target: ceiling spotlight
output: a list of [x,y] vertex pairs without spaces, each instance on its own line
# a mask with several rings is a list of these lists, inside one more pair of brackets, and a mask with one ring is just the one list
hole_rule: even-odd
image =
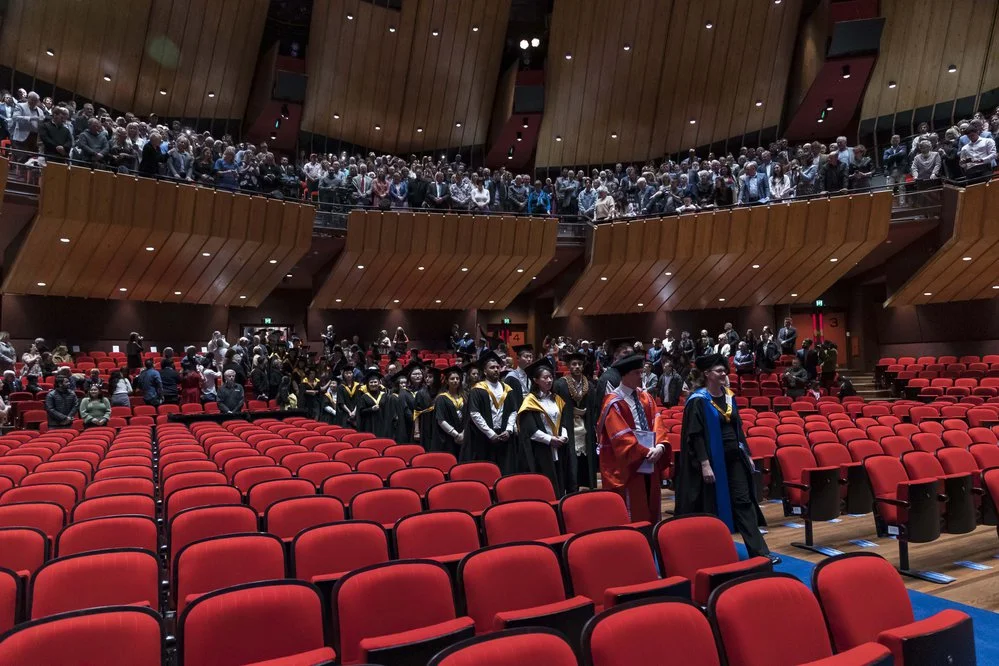
[[672,272],[666,272],[665,271],[664,276],[672,276]]
[[46,51],[46,55],[50,56],[54,56],[55,54],[54,50],[52,49],[47,49]]
[[395,26],[389,26],[388,31],[391,33],[395,33],[396,31],[396,30]]
[[513,159],[513,155],[512,154],[508,154],[507,158],[508,160],[512,160]]
[[832,259],[831,257],[829,261],[832,263],[834,263],[838,261],[838,258],[833,257]]
[[466,267],[462,267],[461,270],[463,272],[468,272],[469,269]]
[[354,18],[353,14],[348,13],[347,15],[346,13],[346,19],[349,20],[353,20]]
[[357,265],[357,268],[362,270],[364,269],[364,265],[359,265],[361,264]]
[[722,297],[718,298],[719,302],[724,302],[726,299]]
[[932,292],[924,292],[923,295],[926,296],[932,296]]
[[821,123],[820,124],[824,122],[824,119],[820,117],[820,118],[817,119],[817,123]]
[[276,132],[272,132],[270,135],[270,140],[272,140],[272,141],[277,139],[277,134]]
[[958,70],[957,69],[956,65],[953,64],[949,65],[947,71],[950,73],[954,73]]
[[892,80],[888,82],[888,88],[890,89],[894,89],[897,87],[897,83],[893,80]]
[[999,285],[993,285],[992,288],[993,289],[999,290]]
[[333,119],[340,119],[340,115],[338,113],[334,113],[333,115]]
[[968,256],[966,256],[961,259],[964,261],[972,261],[972,257]]
[[417,127],[416,130],[417,133],[423,133],[423,131],[424,131],[422,127]]
[[65,243],[69,243],[71,239],[64,237],[62,238],[60,238],[60,242]]
[[605,276],[602,276],[600,277],[601,281],[606,281],[609,279]]
[[439,32],[438,30],[433,30],[430,34],[434,37],[438,37],[440,33]]
[[46,283],[44,282],[39,282],[38,281],[37,286],[41,287],[45,287],[46,285]]
[[479,27],[477,25],[473,25],[471,29],[472,29],[472,32],[477,32],[479,31]]
[[760,267],[760,265],[758,264],[753,264],[752,267],[754,269],[759,269]]
[[120,290],[118,291],[123,292],[127,292],[127,288],[123,287],[122,287],[118,289]]
[[847,79],[849,79],[851,74],[850,73],[850,66],[845,64],[842,68],[842,78]]
[[440,299],[436,299],[435,302],[435,303],[440,304],[442,301]]
[[381,126],[379,125],[375,125],[374,128],[376,131],[380,131],[381,130]]
[[239,298],[242,300],[244,300],[248,297],[244,295],[240,295]]
[[577,310],[582,311],[583,309],[583,307],[578,305]]
[[826,105],[825,110],[828,111],[832,111],[833,109],[833,100],[831,99],[827,99],[826,101]]
[[401,301],[398,299],[393,299],[393,303],[397,304]]
[[151,246],[148,246],[144,249],[148,252],[150,252],[155,251],[155,247]]
[[572,60],[572,54],[568,52],[565,55],[565,59],[568,60]]
[[793,298],[798,297],[798,294],[796,293],[792,293],[791,296]]
[[103,80],[107,82],[109,82],[112,80],[110,75],[106,74],[103,76]]
[[418,269],[420,271],[424,271],[425,269],[425,267],[423,266],[419,266]]
[[211,255],[211,253],[209,252],[204,252],[203,251],[202,256],[206,257],[210,257]]
[[183,294],[182,293],[181,291],[175,291],[174,294],[175,295],[179,296]]
[[286,278],[292,278],[293,276],[293,274],[289,274],[291,273],[285,275]]
[[555,142],[560,142],[562,141],[562,137],[559,135],[555,136]]
[[[522,133],[518,131],[516,134],[516,141],[521,142],[523,141]],[[560,137],[556,137],[556,140],[560,140]]]
[[690,119],[689,122],[689,124],[693,125],[697,123],[696,119]]
[[527,116],[526,118],[525,116],[523,119],[522,127],[526,129],[529,125]]
[[535,37],[531,39],[531,46],[535,48],[539,47],[540,45],[540,39],[536,37]]
[[524,269],[523,268],[519,268],[517,269],[516,269],[518,273],[523,273],[524,271]]
[[782,3],[780,2],[783,0],[774,0],[774,4],[778,5]]
[[640,307],[644,307],[644,303],[637,303],[637,306]]
[[525,50],[529,48],[529,44],[528,40],[524,39],[520,40],[519,45],[522,50]]
[[213,91],[209,91],[206,95],[210,98],[214,98],[215,96],[215,92]]
[[[488,300],[489,304],[494,304],[495,302],[495,300]],[[999,286],[998,286],[994,288],[999,288]]]
[[275,259],[270,259],[269,262],[271,264],[276,264],[277,262],[277,260]]
[[456,122],[455,125],[456,128],[460,128],[462,125],[463,124],[459,121],[460,122]]
[[283,104],[280,110],[280,114],[283,119],[290,119],[290,112],[289,108],[287,104]]
[[763,105],[763,101],[759,99],[757,101],[756,99],[755,106],[758,107],[762,107]]
[[705,23],[705,28],[710,30],[711,29],[714,27],[712,22],[709,21]]
[[159,92],[161,95],[165,95],[167,94],[167,90],[165,89],[160,89]]
[[336,303],[341,303],[343,299],[337,298],[335,300]]
[[623,50],[626,51],[626,52],[631,50],[631,45],[627,43],[626,42],[623,46]]
[[609,138],[616,139],[618,138],[618,134],[616,132],[612,132]]

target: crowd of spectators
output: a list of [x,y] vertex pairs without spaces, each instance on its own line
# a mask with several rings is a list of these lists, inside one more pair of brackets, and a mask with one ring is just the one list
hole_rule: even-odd
[[[0,90],[0,137],[9,136],[22,159],[74,160],[90,166],[217,187],[315,201],[323,211],[342,212],[359,206],[380,209],[433,209],[465,212],[567,216],[597,222],[620,218],[666,215],[740,205],[753,205],[869,188],[877,166],[864,145],[849,146],[846,136],[828,144],[817,141],[792,145],[785,139],[724,154],[688,152],[686,156],[610,168],[563,168],[558,176],[541,179],[499,168],[469,167],[458,154],[397,156],[369,154],[300,154],[296,164],[271,152],[267,144],[235,143],[230,135],[218,138],[186,128],[177,120],[165,124],[154,114],[143,120],[128,112],[114,118],[108,110],[86,102],[78,109],[74,100],[58,102],[21,89],[15,95]],[[936,134],[923,122],[911,142],[894,135],[882,154],[881,167],[904,204],[907,190],[938,179],[976,179],[990,176],[995,167],[996,149],[992,131],[999,131],[999,111],[988,120],[981,114]]]

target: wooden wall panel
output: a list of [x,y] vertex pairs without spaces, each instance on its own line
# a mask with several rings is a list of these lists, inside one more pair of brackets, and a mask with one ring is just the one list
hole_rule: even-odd
[[[307,252],[312,242],[313,207],[153,180],[51,164],[46,168],[40,190],[39,210],[4,278],[4,293],[228,305],[258,306],[281,282],[285,274]],[[0,162],[0,176],[5,175],[6,161]]]
[[616,222],[595,227],[588,266],[554,310],[556,316],[636,313],[659,311],[713,309],[808,302],[819,296],[887,237],[891,211],[890,191],[736,209],[701,212],[689,215]]
[[[990,0],[955,0],[916,7],[906,0],[881,0],[881,15],[886,19],[879,55],[862,102],[861,119],[867,119],[894,114],[978,94],[999,86],[999,46],[996,42],[996,4]],[[955,73],[948,72],[948,67],[953,64],[958,68]],[[894,89],[887,86],[892,80],[896,83]]]
[[487,142],[489,121],[502,55],[511,2],[507,0],[415,0],[404,2],[400,11],[358,0],[331,0],[314,6],[309,54],[309,80],[302,122],[303,130],[374,149],[397,153],[419,152],[444,147],[481,145]]
[[346,244],[325,281],[316,291],[311,307],[334,309],[499,309],[507,306],[556,255],[557,221],[550,218],[479,216],[402,212],[352,211],[348,220]]
[[103,0],[73,2],[66,0],[10,0],[0,35],[0,64],[115,109],[145,115],[154,112],[165,118],[182,117],[239,118],[243,116],[266,20],[268,0],[136,0],[126,3]]
[[[537,148],[536,165],[591,165],[647,159],[734,137],[779,124],[801,3],[749,0],[733,3],[716,0],[639,0],[623,5],[575,0],[555,0],[546,75],[546,105]],[[755,53],[751,65],[746,58],[747,50]],[[692,96],[691,89],[703,92]],[[756,39],[764,33],[769,39]]]
[[959,189],[953,234],[901,287],[885,301],[885,307],[984,299],[999,296],[999,217],[994,214],[999,204],[999,186],[992,183],[982,183]]

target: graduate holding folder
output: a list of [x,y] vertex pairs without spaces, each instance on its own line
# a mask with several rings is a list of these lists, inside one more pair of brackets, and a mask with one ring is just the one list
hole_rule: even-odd
[[644,359],[641,355],[631,355],[618,360],[611,366],[621,377],[621,383],[604,397],[597,427],[602,488],[616,492],[624,498],[633,521],[659,522],[661,514],[661,480],[665,478],[669,459],[665,454],[668,448],[664,438],[657,442],[652,430],[655,413],[654,399],[641,389],[641,375]]

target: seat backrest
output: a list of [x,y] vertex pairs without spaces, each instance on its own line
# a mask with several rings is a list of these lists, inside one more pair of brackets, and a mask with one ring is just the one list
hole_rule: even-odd
[[26,527],[0,527],[0,567],[15,572],[27,571],[30,575],[49,558],[50,548],[50,540],[43,531],[36,528]]
[[884,455],[884,450],[878,443],[865,439],[851,441],[847,446],[852,458],[856,462],[860,462],[871,456]]
[[516,500],[538,500],[553,502],[557,499],[552,483],[546,476],[539,474],[525,473],[521,474],[515,474],[503,477],[496,482],[495,487],[497,502]]
[[882,455],[866,458],[863,462],[872,486],[873,492],[876,497],[883,496],[892,497],[896,495],[898,484],[907,482],[909,478],[900,459],[889,456]]
[[292,497],[275,501],[268,506],[264,514],[265,531],[285,540],[290,540],[303,530],[319,525],[345,520],[345,509],[343,503],[332,496],[312,495]]
[[14,571],[0,566],[0,636],[12,629],[19,620],[21,612],[22,586],[21,577]]
[[456,481],[452,480],[437,484],[429,489],[426,494],[426,500],[429,509],[455,509],[467,511],[473,513],[482,512],[492,504],[492,499],[488,487],[480,481],[468,480]]
[[232,478],[232,484],[246,494],[253,486],[266,481],[286,479],[291,479],[292,475],[290,470],[275,464],[270,465],[248,468],[235,473]]
[[348,507],[354,497],[361,492],[368,490],[383,488],[385,482],[377,475],[372,473],[352,472],[348,474],[339,475],[326,479],[322,486],[322,494],[336,497]]
[[908,476],[910,480],[925,479],[930,479],[942,477],[945,473],[941,464],[937,457],[931,453],[920,451],[912,451],[902,456],[901,460]]
[[[441,470],[444,474],[448,474],[458,463],[454,455],[444,452],[432,452],[428,453],[419,453],[408,460],[408,464],[414,468],[431,467]],[[385,451],[385,455],[399,455],[395,447],[391,447]],[[399,445],[402,446],[411,446],[409,445]]]
[[403,632],[452,620],[456,617],[449,574],[441,564],[427,560],[412,560],[378,564],[351,572],[338,581],[332,593],[333,621],[336,639],[335,649],[341,663],[356,663],[361,655],[360,642],[365,638]]
[[848,448],[838,443],[823,443],[814,445],[812,451],[819,466],[835,466],[852,463],[852,459]]
[[417,467],[400,469],[390,473],[387,480],[389,487],[395,487],[408,488],[418,493],[422,498],[430,488],[445,481],[445,473],[435,467]]
[[995,467],[999,467],[999,447],[991,444],[975,444],[968,448],[978,464],[979,469],[986,470]]
[[939,435],[931,433],[920,433],[912,436],[911,440],[915,450],[925,452],[933,453],[939,449],[944,448],[944,443]]
[[380,456],[359,461],[354,468],[359,472],[370,472],[379,475],[383,480],[387,480],[392,473],[406,468],[406,464],[404,460],[397,457]]
[[281,540],[271,534],[238,534],[213,537],[194,542],[179,550],[175,558],[173,573],[176,605],[178,614],[182,613],[193,596],[244,583],[284,578],[285,572],[284,550]]
[[541,544],[523,543],[487,547],[471,553],[464,558],[459,565],[457,578],[459,589],[463,591],[466,613],[475,621],[477,634],[492,631],[496,613],[534,607],[562,601],[566,598],[561,569],[558,558],[549,546]]
[[564,545],[564,558],[574,594],[585,596],[592,600],[598,610],[603,607],[605,591],[609,588],[632,585],[653,581],[658,578],[655,562],[646,536],[639,531],[624,527],[610,527],[579,534],[569,539]]
[[583,632],[582,647],[585,663],[594,666],[622,666],[626,664],[657,664],[665,654],[683,655],[683,664],[691,666],[719,666],[720,662],[714,635],[710,624],[702,611],[690,602],[678,599],[649,599],[626,604],[607,610],[589,622]]
[[199,471],[197,472],[187,472],[174,475],[164,481],[162,485],[163,501],[168,502],[172,493],[183,488],[212,485],[228,485],[228,478],[223,474],[219,472],[211,472]]
[[293,576],[301,580],[312,581],[315,577],[341,574],[370,565],[389,561],[389,553],[386,532],[382,526],[374,522],[353,520],[317,526],[300,532],[295,536],[291,551]]
[[178,644],[185,666],[207,666],[215,664],[241,664],[283,658],[322,649],[325,645],[322,602],[318,589],[307,583],[291,580],[250,583],[206,594],[190,604],[178,619]]
[[936,452],[936,455],[943,469],[946,474],[976,474],[980,469],[973,455],[969,450],[964,448],[947,447]]
[[358,463],[364,460],[375,458],[379,456],[378,452],[373,449],[367,448],[352,448],[339,451],[334,455],[334,461],[344,462],[356,469]]
[[253,532],[257,530],[257,516],[253,509],[244,505],[235,504],[198,507],[178,512],[170,519],[167,529],[168,548],[171,562],[175,560],[178,553],[193,542],[211,537],[231,534]]
[[117,606],[87,610],[55,619],[47,619],[21,624],[0,643],[0,664],[57,664],[76,663],[99,664],[103,666],[161,666],[165,635],[160,616],[152,609],[133,606]]
[[726,525],[717,517],[705,515],[691,515],[664,520],[656,526],[654,533],[654,543],[664,568],[664,575],[671,576],[680,575],[694,582],[696,570],[729,564],[738,561],[738,555]]
[[415,491],[405,488],[379,488],[371,490],[363,491],[354,496],[350,503],[350,513],[352,519],[371,520],[379,523],[388,528],[393,526],[399,519],[412,514],[419,513],[422,509],[422,504],[419,496]]
[[31,502],[5,505],[0,506],[0,527],[23,527],[36,528],[45,534],[48,538],[53,540],[66,523],[66,510],[58,504],[50,502]]
[[909,438],[896,435],[889,435],[881,439],[879,443],[885,454],[896,457],[901,457],[904,453],[915,450]]
[[516,500],[492,505],[483,512],[483,521],[487,544],[492,545],[521,541],[529,541],[542,538],[558,536],[560,532],[556,512],[550,503],[539,500]]
[[387,438],[374,437],[368,439],[360,440],[357,444],[358,447],[369,448],[376,451],[382,456],[387,448],[397,444],[394,440]]
[[397,555],[401,559],[431,558],[443,556],[468,553],[480,547],[478,527],[472,515],[464,511],[450,510],[431,510],[401,518],[395,525],[395,539]]
[[174,516],[187,509],[230,504],[239,504],[242,499],[240,491],[235,487],[227,485],[213,485],[209,486],[196,486],[175,491],[165,504],[164,517],[168,524]]
[[[832,656],[830,640],[818,602],[807,586],[788,574],[769,574],[744,577],[725,584],[714,592],[709,602],[709,614],[720,637],[721,648],[729,664],[744,666],[771,666],[775,664],[802,664]],[[771,611],[783,620],[778,624],[772,623]],[[760,608],[767,608],[769,612],[761,613]]]
[[129,465],[116,467],[99,469],[94,475],[93,480],[97,481],[122,478],[134,478],[147,479],[152,482],[153,476],[153,471],[151,465]]
[[120,548],[97,552],[85,552],[56,558],[46,563],[32,576],[30,618],[36,619],[60,613],[101,606],[126,605],[145,602],[155,610],[159,605],[159,562],[156,553],[140,549]]
[[823,613],[836,651],[845,651],[867,642],[876,642],[880,632],[913,623],[914,616],[907,590],[897,570],[886,560],[877,554],[860,552],[828,558],[815,567],[812,574],[812,586]]
[[262,516],[270,505],[278,501],[289,498],[315,496],[316,492],[314,485],[310,482],[304,479],[283,478],[274,480],[267,480],[254,484],[247,492],[247,503]]
[[449,477],[452,481],[467,480],[473,480],[482,482],[491,490],[502,475],[500,468],[493,463],[487,462],[470,462],[458,464],[450,471]]
[[158,530],[154,519],[148,516],[114,516],[90,519],[72,523],[67,526],[56,536],[54,552],[57,557],[98,550],[113,548],[140,548],[154,553],[158,552]]
[[973,441],[968,432],[959,430],[945,430],[942,435],[942,438],[947,448],[952,447],[966,449],[972,445]]
[[629,516],[626,504],[621,496],[614,492],[601,490],[574,493],[561,498],[559,505],[564,527],[566,533],[579,533],[589,530],[605,527],[625,525],[631,522]]
[[547,666],[576,666],[578,662],[573,649],[562,634],[554,630],[537,627],[527,627],[508,630],[465,640],[443,650],[432,658],[427,666],[504,666],[508,664],[543,664]]

